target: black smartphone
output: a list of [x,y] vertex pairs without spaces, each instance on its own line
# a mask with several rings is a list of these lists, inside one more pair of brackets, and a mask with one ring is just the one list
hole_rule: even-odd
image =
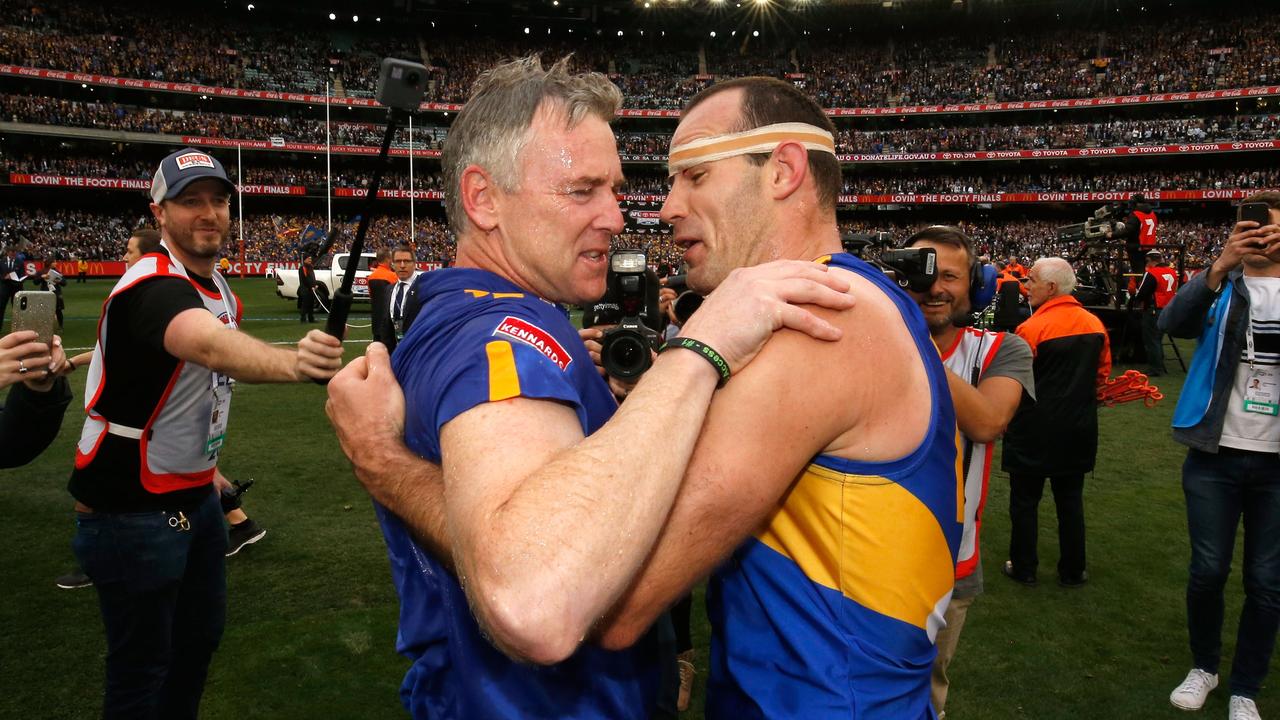
[[1251,221],[1256,222],[1261,226],[1272,224],[1271,215],[1271,209],[1269,205],[1265,203],[1243,203],[1238,206],[1237,222]]

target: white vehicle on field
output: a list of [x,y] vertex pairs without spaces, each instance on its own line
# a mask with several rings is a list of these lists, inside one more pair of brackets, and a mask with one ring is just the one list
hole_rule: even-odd
[[[349,257],[349,253],[338,253],[333,255],[333,265],[329,268],[315,268],[316,286],[316,293],[321,303],[327,308],[330,299],[341,285]],[[370,274],[369,264],[376,256],[372,253],[365,253],[360,256],[352,289],[353,300],[359,302],[369,302],[369,291],[367,279]],[[283,299],[297,300],[299,285],[299,270],[283,269],[276,270],[276,294]]]

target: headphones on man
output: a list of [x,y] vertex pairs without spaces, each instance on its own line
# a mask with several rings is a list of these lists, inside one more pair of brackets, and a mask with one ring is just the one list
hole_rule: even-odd
[[961,243],[972,258],[969,268],[969,289],[968,296],[971,312],[975,312],[988,303],[980,301],[985,297],[990,302],[990,296],[984,292],[986,288],[986,280],[983,270],[983,265],[978,259],[973,247],[973,240],[956,226],[934,225],[923,229],[910,236],[903,244],[902,249],[911,248],[916,242],[929,241],[940,242],[947,244]]

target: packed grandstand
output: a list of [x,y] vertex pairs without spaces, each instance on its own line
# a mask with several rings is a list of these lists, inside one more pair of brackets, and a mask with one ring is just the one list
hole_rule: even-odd
[[679,107],[696,91],[721,78],[750,74],[783,77],[815,96],[834,118],[845,179],[838,212],[846,230],[905,233],[938,221],[963,225],[991,257],[1082,254],[1078,242],[1059,238],[1058,227],[1081,221],[1102,204],[1142,194],[1157,207],[1160,243],[1183,246],[1189,268],[1213,256],[1225,235],[1232,201],[1279,185],[1280,20],[1244,2],[1215,3],[1213,21],[1204,21],[1203,2],[1171,2],[1157,14],[1138,2],[1089,3],[988,4],[947,1],[947,12],[918,12],[892,3],[776,2],[776,11],[713,12],[701,3],[608,3],[603,13],[565,1],[501,23],[462,11],[422,8],[386,18],[330,19],[317,8],[223,7],[181,11],[135,0],[112,4],[0,1],[0,241],[36,259],[117,260],[131,228],[150,222],[144,194],[158,158],[185,144],[207,148],[221,159],[241,188],[233,215],[232,258],[273,263],[297,262],[300,228],[349,229],[371,179],[386,114],[371,100],[381,57],[400,56],[430,67],[427,101],[395,138],[379,216],[369,231],[374,247],[411,240],[421,261],[449,263],[454,245],[443,215],[439,150],[476,74],[501,58],[532,53],[554,58],[571,53],[577,67],[605,72],[623,91],[625,109],[615,126],[628,180],[621,197],[628,226],[618,245],[647,249],[652,261],[676,265],[680,256],[656,215],[666,191],[665,155]]

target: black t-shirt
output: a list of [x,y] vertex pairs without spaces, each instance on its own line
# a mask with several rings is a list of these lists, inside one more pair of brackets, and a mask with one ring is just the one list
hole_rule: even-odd
[[[95,411],[112,422],[138,428],[146,425],[179,363],[177,358],[165,351],[163,341],[168,324],[179,314],[194,308],[204,309],[204,303],[191,283],[181,278],[159,276],[146,279],[120,294],[111,302],[106,319],[108,333],[101,393],[94,406]],[[183,508],[198,502],[209,494],[209,486],[204,486],[160,494],[151,493],[142,486],[139,441],[107,433],[92,462],[86,468],[73,470],[67,489],[77,500],[101,512],[134,512]],[[214,280],[191,273],[191,278],[211,293],[219,294]]]

